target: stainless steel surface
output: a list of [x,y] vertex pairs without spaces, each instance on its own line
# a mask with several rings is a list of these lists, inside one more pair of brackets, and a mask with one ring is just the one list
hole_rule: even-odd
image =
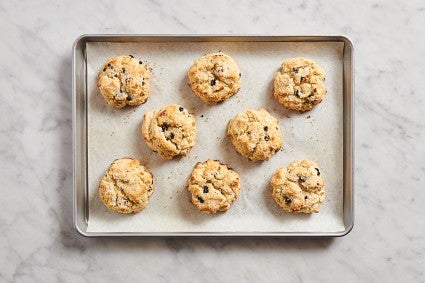
[[[73,182],[74,194],[73,201],[74,213],[73,217],[75,227],[80,234],[87,237],[108,236],[270,236],[274,237],[289,236],[343,236],[350,232],[354,224],[354,203],[353,180],[354,157],[353,153],[354,131],[354,79],[353,46],[350,40],[343,36],[219,36],[200,35],[192,36],[152,35],[84,35],[76,39],[72,51],[73,56],[72,69],[73,117]],[[293,232],[263,233],[259,232],[247,233],[234,233],[230,232],[216,233],[190,233],[186,232],[180,233],[152,233],[128,232],[122,233],[118,232],[110,233],[87,232],[88,214],[87,157],[87,96],[86,67],[86,42],[189,42],[197,42],[220,41],[244,42],[344,42],[343,61],[343,78],[344,112],[343,119],[344,129],[343,133],[344,147],[344,158],[343,215],[345,229],[340,232]]]

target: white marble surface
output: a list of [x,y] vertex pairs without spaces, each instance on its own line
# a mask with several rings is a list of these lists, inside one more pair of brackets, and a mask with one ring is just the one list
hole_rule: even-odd
[[[0,161],[2,197],[0,219],[0,282],[52,282],[141,281],[222,282],[227,281],[266,282],[329,282],[343,280],[349,282],[425,282],[425,224],[423,208],[425,199],[425,125],[424,112],[425,8],[424,1],[318,1],[261,2],[257,1],[170,1],[166,4],[157,0],[145,1],[106,1],[101,5],[86,1],[0,1],[0,85],[2,102],[0,106],[1,126]],[[71,46],[75,38],[84,33],[129,33],[284,34],[345,34],[353,40],[356,51],[356,186],[356,218],[354,230],[344,238],[330,239],[220,239],[214,238],[172,239],[86,239],[76,233],[72,226],[71,69]]]

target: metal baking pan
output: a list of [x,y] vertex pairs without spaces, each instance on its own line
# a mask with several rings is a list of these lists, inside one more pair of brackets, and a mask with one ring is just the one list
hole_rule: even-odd
[[[256,36],[186,35],[182,36],[166,35],[83,35],[76,39],[72,49],[73,60],[72,65],[73,123],[73,217],[75,228],[81,235],[89,237],[108,236],[225,236],[297,237],[301,236],[316,237],[321,236],[329,237],[344,236],[350,232],[354,224],[354,201],[353,182],[354,158],[353,154],[354,128],[354,82],[353,45],[349,39],[343,36]],[[257,43],[293,43],[297,44],[310,43],[342,43],[341,56],[342,101],[341,99],[342,112],[341,133],[342,139],[341,168],[342,180],[341,184],[342,196],[341,201],[342,205],[341,218],[343,223],[342,228],[337,231],[329,231],[325,229],[316,231],[279,229],[272,231],[265,231],[256,228],[238,231],[237,229],[197,230],[131,231],[127,230],[105,231],[91,231],[87,229],[90,219],[90,206],[88,177],[90,164],[88,156],[89,148],[88,144],[89,128],[88,118],[90,94],[88,88],[88,62],[87,43],[166,43],[170,45],[187,43],[202,44],[216,43],[220,42],[232,44]],[[193,54],[193,60],[197,58],[199,54]],[[261,52],[261,50],[254,50],[251,52]],[[281,61],[276,61],[277,67]],[[106,163],[101,169],[106,169]]]

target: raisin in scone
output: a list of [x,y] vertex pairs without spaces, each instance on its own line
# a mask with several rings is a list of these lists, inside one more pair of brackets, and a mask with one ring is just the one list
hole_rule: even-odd
[[282,63],[280,71],[276,72],[274,80],[274,87],[273,94],[277,101],[282,104],[288,109],[297,110],[302,112],[310,110],[324,99],[327,92],[324,82],[325,80],[325,73],[323,69],[313,61],[303,58],[293,58]]
[[179,105],[168,105],[158,110],[154,110],[146,112],[143,119],[142,128],[142,134],[147,144],[152,150],[156,152],[165,160],[169,160],[177,156],[186,156],[195,143],[196,135],[196,128],[194,115],[190,113],[187,109]]
[[314,162],[306,160],[301,161],[295,161],[290,164],[288,168],[283,167],[276,170],[271,180],[272,192],[272,197],[281,208],[286,212],[309,213],[315,213],[319,212],[319,207],[325,200],[324,182],[321,176],[321,172],[318,165]]
[[218,211],[227,211],[234,200],[235,201],[238,197],[241,190],[240,176],[232,169],[216,160],[208,160],[202,163],[198,162],[195,167],[188,182],[188,189],[191,194],[191,201],[201,212],[205,213],[214,214]]
[[252,161],[268,160],[270,157],[281,149],[283,145],[283,140],[282,133],[280,128],[279,121],[264,109],[254,110],[250,109],[240,113],[229,122],[227,130],[227,134],[238,153]]
[[188,81],[193,92],[205,102],[209,104],[216,104],[224,101],[239,91],[240,87],[240,78],[241,74],[238,66],[234,60],[229,56],[221,52],[216,52],[218,53],[207,54],[202,57],[193,63],[188,72]]
[[141,211],[148,203],[148,199],[152,194],[154,190],[153,177],[151,173],[136,159],[128,158],[122,158],[114,161],[104,175],[100,182],[98,190],[100,198],[107,208],[114,211],[122,213],[135,213]]
[[110,59],[104,65],[98,75],[98,81],[97,85],[102,95],[109,106],[119,109],[125,107],[126,105],[137,106],[146,102],[150,93],[150,79],[151,75],[150,70],[146,64],[139,60],[135,59],[131,54],[127,56],[120,56]]

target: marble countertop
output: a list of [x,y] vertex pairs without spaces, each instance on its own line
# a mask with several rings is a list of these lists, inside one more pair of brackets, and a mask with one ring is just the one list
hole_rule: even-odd
[[[330,282],[342,280],[349,282],[425,282],[425,225],[423,208],[425,197],[425,167],[424,70],[421,64],[425,61],[425,3],[421,1],[325,1],[273,1],[261,3],[257,1],[170,1],[166,4],[157,0],[143,1],[104,1],[102,5],[84,1],[1,1],[0,6],[0,85],[2,101],[0,108],[1,125],[0,162],[3,195],[0,218],[0,282],[50,282],[145,281],[218,282],[229,281],[261,282]],[[222,34],[318,35],[342,34],[351,38],[355,46],[356,104],[355,149],[355,226],[351,233],[342,238],[296,239],[165,238],[87,239],[76,233],[72,223],[71,45],[78,36],[87,33]]]

